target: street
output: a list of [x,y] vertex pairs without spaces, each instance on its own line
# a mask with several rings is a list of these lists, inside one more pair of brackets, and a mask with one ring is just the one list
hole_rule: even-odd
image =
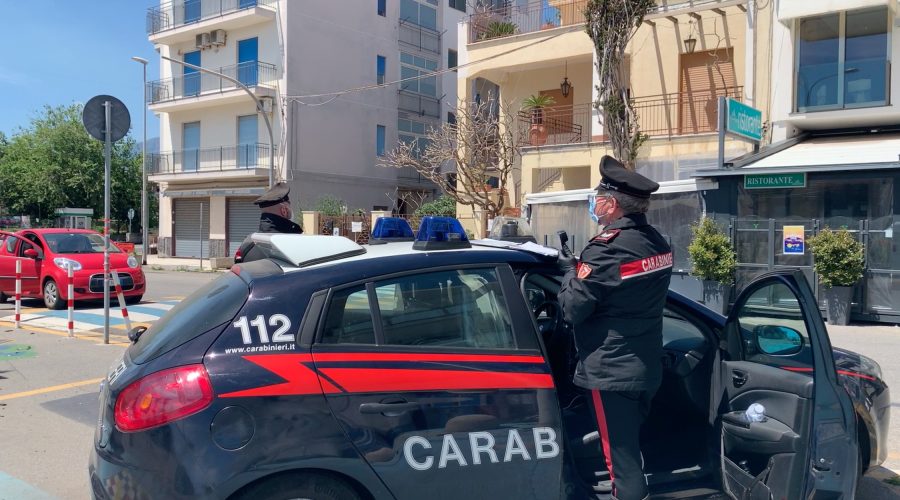
[[[15,330],[7,322],[0,326],[0,428],[8,430],[0,436],[0,499],[76,499],[89,497],[87,466],[98,410],[97,392],[100,381],[127,345],[119,335],[110,345],[104,345],[96,335],[79,335],[74,339],[67,339],[63,331],[52,334],[49,329]],[[834,345],[854,350],[871,357],[880,363],[889,387],[900,388],[900,328],[891,326],[831,326],[829,330]],[[857,499],[883,499],[900,498],[900,489],[885,482],[900,470],[900,417],[892,418],[888,462],[870,472],[859,485]],[[203,284],[218,276],[214,273],[148,271],[148,301],[161,301],[186,296]],[[0,305],[0,316],[11,310],[11,304]]]

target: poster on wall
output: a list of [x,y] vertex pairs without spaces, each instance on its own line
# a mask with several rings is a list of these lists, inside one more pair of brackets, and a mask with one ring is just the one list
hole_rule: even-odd
[[805,250],[805,231],[804,226],[783,226],[783,254],[803,255]]

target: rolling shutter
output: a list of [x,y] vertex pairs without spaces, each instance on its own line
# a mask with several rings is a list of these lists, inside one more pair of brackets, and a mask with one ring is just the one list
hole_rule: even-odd
[[732,51],[727,49],[717,50],[681,55],[681,72],[679,102],[680,116],[680,134],[689,134],[711,132],[717,130],[718,105],[717,100],[718,96],[734,96],[737,84]]
[[[174,199],[174,217],[175,257],[209,257],[209,216],[210,204],[208,199]],[[202,222],[201,219],[201,206],[202,208]]]
[[252,233],[258,231],[260,216],[260,209],[252,203],[253,199],[229,198],[227,201],[227,228],[228,248],[229,256],[233,256],[245,238]]

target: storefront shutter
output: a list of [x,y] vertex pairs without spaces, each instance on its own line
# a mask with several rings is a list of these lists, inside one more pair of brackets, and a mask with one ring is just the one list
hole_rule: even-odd
[[260,215],[260,211],[258,207],[252,203],[252,199],[230,198],[227,201],[227,228],[228,250],[230,256],[233,256],[245,238],[250,234],[258,230]]
[[717,125],[717,96],[736,96],[735,91],[737,83],[732,53],[729,49],[722,49],[681,55],[681,75],[679,101],[680,134],[690,134],[716,131]]
[[[209,257],[209,216],[210,204],[208,199],[174,199],[174,212],[175,257]],[[202,221],[201,218],[201,207],[202,209]]]

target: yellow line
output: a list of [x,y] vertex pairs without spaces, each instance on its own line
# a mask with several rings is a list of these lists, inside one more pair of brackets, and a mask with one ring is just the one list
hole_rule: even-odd
[[77,387],[99,383],[101,381],[105,378],[96,378],[92,379],[86,380],[42,388],[29,391],[14,393],[6,395],[0,395],[0,401],[23,397],[43,394],[67,389]]

